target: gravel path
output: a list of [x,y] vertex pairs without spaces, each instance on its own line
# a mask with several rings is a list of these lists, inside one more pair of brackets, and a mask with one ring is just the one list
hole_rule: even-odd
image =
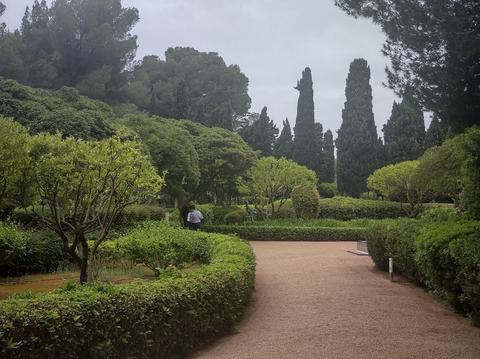
[[252,242],[257,258],[257,275],[256,292],[248,312],[233,334],[227,335],[196,354],[193,358],[251,359],[262,358],[318,358],[323,359],[398,358],[447,359],[480,358],[480,328],[475,328],[465,319],[447,309],[422,289],[403,281],[390,283],[385,274],[375,270],[370,258],[357,256],[346,251],[355,249],[355,243],[325,242],[310,243],[276,242]]

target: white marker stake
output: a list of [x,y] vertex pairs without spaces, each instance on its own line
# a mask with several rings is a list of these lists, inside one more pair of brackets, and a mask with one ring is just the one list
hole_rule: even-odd
[[390,281],[393,281],[393,258],[389,258],[389,275]]

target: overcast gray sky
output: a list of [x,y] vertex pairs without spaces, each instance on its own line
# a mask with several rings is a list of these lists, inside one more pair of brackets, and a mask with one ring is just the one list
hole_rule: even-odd
[[[134,6],[139,9],[141,19],[133,31],[139,38],[138,58],[151,53],[163,56],[166,49],[173,46],[190,46],[202,51],[217,51],[228,64],[237,63],[250,80],[249,93],[252,99],[252,111],[260,112],[262,106],[267,106],[270,117],[281,127],[282,120],[288,117],[293,125],[295,121],[298,92],[293,88],[305,67],[309,66],[313,73],[316,122],[322,122],[324,129],[337,130],[341,123],[341,112],[343,107],[345,82],[350,62],[355,58],[364,57],[371,66],[375,118],[379,135],[383,125],[388,118],[395,95],[381,84],[386,80],[384,69],[388,60],[379,52],[385,39],[378,26],[365,19],[355,20],[334,6],[334,0],[243,0],[239,1],[225,0],[122,0],[123,6]],[[26,5],[31,5],[33,0],[3,0],[8,7],[4,18],[11,30],[19,27]]]

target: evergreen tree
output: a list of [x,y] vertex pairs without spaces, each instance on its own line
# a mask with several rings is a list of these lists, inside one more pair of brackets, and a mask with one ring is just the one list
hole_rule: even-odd
[[313,91],[313,82],[310,68],[307,67],[302,73],[302,77],[295,88],[299,91],[299,95],[297,109],[297,116],[294,131],[295,133],[293,159],[298,163],[304,165],[313,170],[315,169],[317,156],[314,150],[315,146],[315,129]]
[[[3,37],[4,34],[6,30],[6,24],[4,23],[0,23],[0,38]],[[2,16],[5,11],[6,7],[1,1],[0,3],[0,17]]]
[[400,162],[418,159],[424,151],[425,127],[422,108],[418,104],[411,95],[407,91],[401,103],[394,102],[390,118],[383,128],[387,164],[392,164]]
[[324,157],[323,152],[323,126],[319,123],[314,123],[314,129],[315,141],[313,150],[315,157],[315,164],[313,169],[317,176],[317,178],[321,178],[323,170]]
[[178,119],[189,119],[189,104],[186,85],[184,81],[180,81],[180,82],[177,86],[175,97],[174,107],[173,114],[173,118]]
[[366,191],[366,181],[368,177],[378,166],[378,158],[379,140],[377,134],[372,106],[372,89],[370,85],[370,69],[366,60],[362,59],[355,59],[350,66],[350,71],[346,83],[346,100],[342,114],[342,124],[338,132],[338,137],[336,141],[337,153],[337,181],[339,191],[343,194],[359,197],[361,193]]
[[424,145],[424,148],[427,149],[432,147],[439,146],[444,142],[447,137],[447,130],[446,126],[442,123],[436,115],[433,115],[431,123],[426,133]]
[[328,130],[325,134],[323,140],[323,152],[322,150],[324,160],[323,161],[323,170],[321,173],[320,180],[321,182],[332,183],[335,181],[335,163],[334,144],[332,131]]
[[258,119],[254,121],[251,125],[240,129],[238,133],[254,150],[260,151],[261,156],[271,156],[272,154],[273,147],[278,131],[277,127],[269,117],[267,113],[267,107],[264,107]]
[[283,128],[279,137],[275,142],[274,147],[274,153],[275,157],[279,158],[283,157],[287,159],[291,159],[293,155],[293,145],[294,145],[292,132],[291,129],[288,118],[283,122]]

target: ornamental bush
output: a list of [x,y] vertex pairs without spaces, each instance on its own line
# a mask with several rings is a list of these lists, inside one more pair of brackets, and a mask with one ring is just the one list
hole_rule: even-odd
[[170,356],[174,353],[184,353],[204,343],[233,325],[241,316],[252,294],[255,274],[255,257],[249,245],[237,238],[216,234],[202,234],[189,231],[177,230],[179,235],[194,238],[205,237],[211,253],[210,261],[195,272],[173,272],[170,276],[153,281],[118,285],[96,284],[70,287],[47,294],[32,295],[0,301],[0,356],[8,358],[107,358],[161,358]]
[[331,218],[341,220],[349,220],[359,218],[379,219],[405,217],[406,215],[403,204],[394,202],[373,200],[358,199],[347,197],[322,198],[320,201],[319,218]]
[[321,198],[332,198],[338,195],[338,191],[336,183],[319,183],[317,187]]
[[228,234],[235,234],[246,240],[259,241],[354,241],[366,239],[366,228],[344,227],[345,228],[336,227],[314,227],[288,226],[278,226],[238,225],[218,226],[204,226],[203,231]]
[[320,196],[315,186],[313,185],[302,185],[294,188],[291,195],[293,207],[294,207],[297,217],[306,219],[311,218],[317,218],[320,204]]

